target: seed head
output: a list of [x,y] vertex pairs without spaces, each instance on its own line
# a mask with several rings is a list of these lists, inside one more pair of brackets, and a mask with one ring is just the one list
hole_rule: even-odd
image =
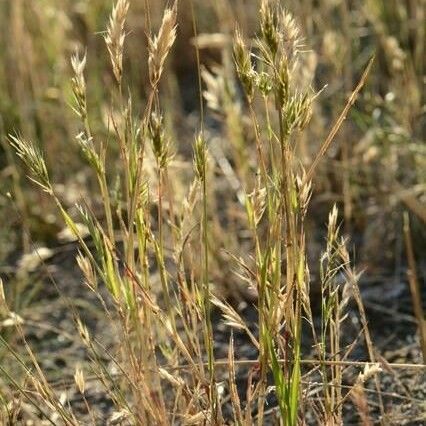
[[84,75],[84,71],[86,64],[86,54],[81,59],[77,51],[71,58],[71,64],[74,72],[74,76],[71,80],[72,89],[76,105],[73,109],[82,119],[85,119],[87,115],[86,88],[86,85]]
[[289,61],[293,60],[303,45],[303,41],[301,37],[299,28],[292,14],[286,10],[282,8],[281,15],[279,21],[280,30],[280,34],[284,49]]
[[155,156],[157,160],[158,165],[162,168],[166,166],[171,157],[170,153],[169,144],[164,134],[164,129],[163,116],[156,113],[154,111],[151,115],[148,125],[148,131],[152,144],[153,151]]
[[276,77],[276,99],[278,105],[285,105],[288,100],[289,94],[290,77],[289,75],[288,62],[286,56],[282,56],[278,64],[278,68]]
[[207,146],[205,140],[200,133],[195,140],[194,153],[194,166],[198,179],[202,182],[204,182],[207,163]]
[[269,0],[263,0],[261,5],[260,12],[260,26],[261,36],[271,54],[273,60],[278,52],[280,40],[280,36],[278,32],[277,13],[271,6]]
[[104,38],[109,52],[114,74],[116,81],[120,84],[122,76],[122,63],[123,51],[125,36],[124,27],[129,5],[128,0],[118,0],[113,8],[109,21],[106,34]]
[[84,394],[85,390],[85,384],[84,373],[80,366],[77,365],[75,371],[74,375],[74,379],[78,389],[81,394]]
[[41,150],[33,143],[18,136],[9,135],[11,145],[15,150],[17,154],[23,161],[30,171],[30,178],[42,188],[42,189],[50,194],[52,190],[45,161]]
[[91,342],[91,339],[90,334],[85,324],[78,318],[77,321],[77,327],[81,338],[83,342],[86,346],[89,346]]
[[307,93],[303,94],[297,92],[291,96],[283,107],[282,110],[283,118],[287,134],[289,134],[295,129],[302,130],[306,127],[309,122],[312,115],[312,100],[311,96]]
[[249,50],[246,46],[242,38],[240,31],[236,29],[234,37],[234,59],[239,77],[248,98],[251,99],[254,93],[254,86],[256,78],[256,74],[252,66],[251,59],[251,54]]
[[74,72],[74,76],[71,80],[72,89],[76,106],[73,108],[77,115],[84,119],[87,115],[86,88],[86,81],[84,78],[84,70],[86,67],[86,54],[81,59],[78,53],[75,53],[71,58],[71,65]]
[[161,77],[163,70],[165,60],[176,38],[176,33],[177,7],[177,3],[175,2],[173,7],[165,9],[161,26],[157,36],[150,37],[148,46],[149,50],[149,58],[148,62],[150,82],[153,87],[157,85]]

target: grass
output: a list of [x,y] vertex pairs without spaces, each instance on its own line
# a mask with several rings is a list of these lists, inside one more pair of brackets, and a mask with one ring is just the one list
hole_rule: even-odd
[[[336,204],[329,214],[324,249],[314,258],[308,249],[316,244],[318,221],[312,225],[310,200],[336,181],[324,171],[335,143],[342,151],[337,173],[343,173],[339,190],[346,230],[356,227],[356,207],[376,181],[394,189],[403,177],[405,184],[418,185],[422,161],[404,129],[415,135],[414,118],[420,107],[417,98],[402,114],[399,128],[387,106],[375,107],[383,117],[375,124],[363,109],[370,106],[364,98],[354,118],[370,138],[353,147],[335,140],[340,133],[349,138],[349,127],[344,125],[373,71],[370,45],[355,59],[333,38],[346,37],[347,49],[355,42],[350,33],[339,34],[326,27],[328,50],[335,50],[333,66],[343,72],[344,79],[331,82],[330,101],[321,81],[318,91],[310,69],[312,25],[327,25],[317,21],[313,3],[306,1],[306,39],[296,18],[276,1],[260,1],[256,37],[248,37],[250,24],[243,20],[221,40],[221,64],[210,68],[201,65],[205,48],[200,42],[196,8],[191,0],[187,26],[191,28],[200,99],[200,117],[190,131],[192,156],[177,144],[179,111],[174,106],[170,59],[178,41],[178,3],[167,5],[156,25],[156,8],[145,1],[146,63],[143,67],[145,99],[139,98],[137,89],[141,76],[135,77],[134,49],[126,55],[127,40],[134,37],[127,29],[133,5],[127,0],[114,2],[103,37],[109,72],[108,85],[95,84],[104,63],[90,47],[71,54],[72,77],[59,96],[60,104],[70,100],[75,119],[64,113],[65,133],[73,131],[80,158],[75,167],[83,168],[87,178],[76,206],[69,206],[54,179],[48,159],[56,154],[53,141],[38,145],[43,132],[22,128],[22,134],[10,133],[9,141],[33,182],[48,196],[79,247],[76,260],[88,291],[98,302],[101,320],[111,331],[113,345],[93,334],[75,302],[54,282],[75,325],[89,362],[75,365],[74,384],[84,403],[85,418],[59,393],[28,340],[18,304],[11,308],[9,293],[2,291],[3,327],[13,328],[16,338],[7,332],[0,342],[13,372],[1,367],[0,397],[2,422],[13,425],[25,417],[53,424],[98,424],[96,410],[86,390],[93,377],[101,385],[113,410],[113,424],[273,424],[345,424],[347,407],[355,407],[362,424],[390,423],[389,411],[384,402],[385,391],[380,378],[383,368],[410,369],[409,364],[381,363],[373,341],[358,283],[360,275],[352,263],[347,238],[342,235]],[[389,33],[393,21],[403,26],[401,6],[395,7],[395,17],[381,16],[390,12],[381,1],[370,1],[357,12],[367,14],[380,43],[389,47],[377,53],[375,63],[388,62],[395,74],[404,53]],[[389,169],[377,177],[371,164],[357,171],[371,186],[355,181],[355,171],[361,159],[396,166],[393,147],[378,147],[386,134],[391,142],[398,135],[404,143],[401,153],[414,168],[409,176],[392,175]],[[404,71],[416,89],[422,65],[419,57],[421,32],[408,26],[405,41],[412,51]],[[413,247],[407,221],[405,227],[410,282],[419,330],[424,328]],[[252,296],[257,324],[246,319],[225,295],[236,285]],[[18,165],[9,160],[24,231],[28,233],[31,213],[19,182]],[[230,332],[226,361],[218,356],[218,311]],[[343,334],[351,315],[351,304],[356,307],[360,331],[354,342],[346,343]],[[420,228],[424,207],[411,192],[401,197]],[[334,119],[320,145],[311,143],[321,125],[320,104]],[[252,359],[240,358],[235,334],[243,332],[251,347]],[[361,364],[350,357],[359,340],[365,343],[367,361]],[[333,11],[332,18],[350,19],[347,1]],[[219,122],[226,142],[220,144],[214,133]],[[23,74],[44,73],[25,64],[21,70]],[[18,2],[11,15],[24,17],[23,6]],[[318,279],[311,280],[311,268],[319,264]],[[348,367],[364,368],[359,372],[348,377]],[[342,86],[347,91],[347,100],[337,94]],[[24,40],[31,39],[22,27],[19,36]],[[224,8],[232,18],[232,7],[224,1]],[[28,275],[21,291],[32,286]],[[307,358],[306,347],[311,347],[313,359]],[[36,118],[33,127],[45,128]]]

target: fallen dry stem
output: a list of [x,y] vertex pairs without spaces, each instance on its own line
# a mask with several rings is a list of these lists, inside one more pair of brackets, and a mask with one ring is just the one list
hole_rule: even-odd
[[[314,359],[303,359],[299,362],[304,365],[311,365],[324,364],[328,366],[338,365],[345,366],[362,367],[375,365],[380,363],[375,362],[359,361],[321,361]],[[426,371],[426,364],[391,363],[386,364],[386,365],[396,369],[405,369],[419,371]],[[234,362],[235,366],[243,367],[246,366],[257,365],[259,361],[256,359],[245,359],[243,360],[235,360]],[[215,362],[216,367],[229,367],[228,359],[222,359]],[[172,368],[171,370],[181,370],[193,368],[191,365],[181,365]],[[294,362],[293,361],[284,359],[277,359],[278,363],[282,364]]]
[[[300,365],[308,365],[317,366],[321,365],[332,366],[339,365],[345,367],[350,367],[363,368],[367,366],[379,365],[388,368],[410,371],[426,372],[426,364],[393,363],[389,363],[383,364],[379,362],[374,363],[365,361],[321,361],[314,359],[304,359],[300,360]],[[243,359],[241,360],[234,360],[233,364],[235,368],[246,367],[254,367],[258,365],[259,361],[258,359]],[[185,364],[174,367],[162,366],[162,369],[169,372],[188,370],[195,368],[190,364]],[[215,368],[230,368],[229,359],[220,359],[215,361]],[[53,387],[70,385],[68,386],[74,385],[74,380],[68,382],[62,379],[59,381],[52,381],[48,383]],[[97,380],[98,376],[87,376],[85,378],[86,382],[89,381]],[[282,359],[276,360],[281,364],[291,363],[294,361]],[[206,362],[201,365],[206,368],[209,364]],[[121,376],[121,373],[117,373],[111,376]]]

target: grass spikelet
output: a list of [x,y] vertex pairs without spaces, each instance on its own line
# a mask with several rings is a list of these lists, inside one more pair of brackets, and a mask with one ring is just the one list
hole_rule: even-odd
[[288,58],[292,61],[297,55],[303,46],[303,40],[300,34],[300,30],[298,25],[296,21],[291,13],[285,9],[281,9],[280,25],[280,29],[281,41],[283,45]]
[[198,135],[195,142],[194,153],[194,168],[196,172],[198,178],[200,182],[203,182],[206,176],[205,176],[207,160],[207,148],[206,143],[202,135]]
[[166,8],[163,17],[159,31],[157,35],[149,38],[149,57],[148,61],[150,81],[152,87],[156,87],[160,80],[163,70],[165,61],[176,38],[176,33],[177,25],[176,27],[177,13],[177,3],[174,3],[173,8]]
[[22,159],[24,163],[30,171],[30,176],[31,180],[38,184],[44,191],[50,193],[52,190],[46,165],[42,151],[33,143],[18,136],[9,135],[12,147],[16,150],[17,155]]
[[234,35],[234,42],[233,46],[234,58],[238,75],[244,88],[246,95],[250,101],[254,94],[254,87],[256,79],[256,75],[251,62],[251,52],[246,46],[243,40],[240,30],[237,28]]
[[72,90],[74,95],[75,105],[73,108],[77,115],[83,120],[85,120],[87,116],[86,86],[84,74],[86,63],[86,55],[80,57],[77,51],[71,58],[71,62],[72,68],[74,72],[74,76],[71,80]]
[[160,169],[164,169],[167,165],[172,156],[170,152],[170,145],[164,133],[164,123],[162,115],[155,113],[151,113],[151,118],[148,124],[148,129],[150,140],[151,138],[153,152],[157,161],[158,165]]
[[353,402],[356,407],[358,412],[361,419],[361,424],[365,426],[374,425],[371,419],[369,407],[364,385],[369,379],[369,378],[377,376],[382,370],[379,364],[375,363],[370,365],[367,364],[364,369],[363,373],[359,373],[358,377],[355,384],[349,392],[348,397],[349,395]]
[[273,60],[278,52],[280,35],[277,29],[277,19],[276,12],[271,6],[269,0],[263,0],[261,4],[260,11],[260,28],[261,36],[265,41],[271,53]]
[[85,382],[84,373],[80,366],[76,366],[75,372],[74,375],[74,380],[78,389],[81,394],[84,394],[85,392],[86,383]]
[[213,296],[211,299],[212,304],[219,308],[222,312],[225,324],[231,327],[238,329],[243,330],[247,333],[254,345],[258,348],[259,344],[257,340],[249,329],[247,325],[238,313],[227,303],[222,302],[217,298]]
[[128,0],[118,0],[113,8],[109,21],[106,34],[104,38],[110,57],[113,69],[113,72],[117,82],[120,86],[122,75],[122,63],[125,34],[124,27],[127,14],[129,8],[129,4]]

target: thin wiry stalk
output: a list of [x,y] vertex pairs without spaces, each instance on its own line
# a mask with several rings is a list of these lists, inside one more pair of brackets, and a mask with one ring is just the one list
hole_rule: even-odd
[[202,237],[203,255],[202,259],[203,265],[203,274],[202,307],[204,312],[205,340],[205,344],[207,352],[208,362],[208,368],[210,380],[209,396],[212,410],[212,417],[213,421],[217,421],[218,414],[216,385],[215,381],[213,335],[213,329],[211,319],[211,300],[209,280],[209,250],[208,227],[207,185],[207,148],[206,143],[201,133],[196,139],[194,157],[194,164],[197,176],[201,184],[202,200]]
[[327,151],[335,137],[338,131],[346,118],[349,111],[355,102],[359,93],[365,84],[368,76],[373,65],[375,57],[373,56],[369,61],[357,85],[349,97],[347,102],[344,108],[336,121],[333,126],[324,142],[321,146],[319,151],[311,165],[305,177],[305,182],[309,181],[311,180],[318,165],[320,161]]

